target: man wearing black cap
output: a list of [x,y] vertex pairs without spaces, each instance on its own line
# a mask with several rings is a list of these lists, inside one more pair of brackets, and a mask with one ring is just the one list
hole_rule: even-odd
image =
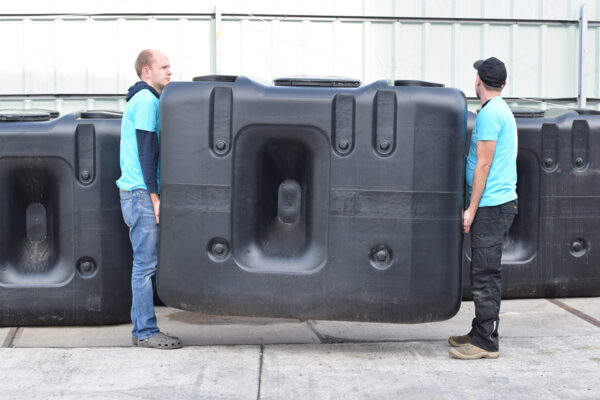
[[475,317],[472,322],[472,330],[466,335],[449,337],[449,344],[454,347],[450,350],[451,357],[463,359],[494,358],[499,357],[498,336],[499,313],[501,296],[501,261],[504,238],[507,233],[518,210],[516,188],[517,177],[516,162],[518,143],[516,123],[511,110],[500,95],[506,83],[507,73],[504,64],[494,56],[485,60],[475,61],[474,68],[478,71],[475,87],[476,93],[482,104],[473,129],[466,167],[466,181],[470,197],[467,201],[467,207],[463,214],[463,233],[471,233],[471,286],[475,309]]

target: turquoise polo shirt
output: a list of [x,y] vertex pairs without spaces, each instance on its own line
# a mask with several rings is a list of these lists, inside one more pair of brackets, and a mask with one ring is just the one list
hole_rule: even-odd
[[479,204],[480,207],[493,206],[499,205],[517,199],[516,191],[517,175],[516,162],[518,147],[518,139],[515,119],[508,105],[499,95],[488,101],[477,115],[472,134],[471,141],[466,167],[466,181],[470,195],[472,189],[473,175],[477,160],[476,147],[478,140],[496,141],[496,145],[493,160],[484,191]]
[[[160,141],[160,124],[159,99],[147,89],[142,89],[133,96],[128,102],[124,111],[121,126],[120,161],[121,177],[115,182],[120,189],[130,191],[136,189],[147,189],[144,179],[139,159],[137,142],[136,129],[152,132],[156,132]],[[159,172],[160,168],[157,168],[157,183],[160,194],[160,179]]]

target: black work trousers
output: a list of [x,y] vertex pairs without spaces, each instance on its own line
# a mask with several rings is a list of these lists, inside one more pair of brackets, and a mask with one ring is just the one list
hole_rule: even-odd
[[500,308],[502,279],[501,272],[501,261],[504,239],[509,230],[515,216],[518,212],[517,200],[514,200],[497,206],[487,207],[479,207],[471,227],[471,246],[472,254],[470,274],[471,280],[471,287],[475,308],[475,317],[472,322],[472,328],[469,334],[472,344],[488,351],[498,351],[499,347],[498,338],[499,312]]

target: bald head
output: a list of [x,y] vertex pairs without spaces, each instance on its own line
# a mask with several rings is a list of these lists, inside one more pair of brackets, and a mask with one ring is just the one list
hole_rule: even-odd
[[142,75],[142,69],[147,66],[151,66],[154,56],[155,50],[147,49],[141,51],[137,57],[135,63],[135,67],[136,73],[141,79]]
[[156,90],[160,94],[164,88],[170,81],[171,72],[169,60],[165,54],[157,50],[146,49],[141,52],[136,59],[135,64],[136,73],[141,80],[147,83]]

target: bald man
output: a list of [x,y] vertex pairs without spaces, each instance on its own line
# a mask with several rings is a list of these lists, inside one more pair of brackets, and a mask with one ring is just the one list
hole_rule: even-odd
[[159,98],[164,88],[170,81],[171,73],[169,60],[162,52],[155,50],[143,50],[138,56],[135,62],[135,69],[140,81],[131,86],[126,96],[127,104],[122,117],[120,157],[121,176],[116,183],[119,188],[123,218],[129,229],[129,234],[133,250],[131,319],[133,324],[132,342],[134,346],[162,349],[173,349],[182,347],[181,341],[176,337],[167,335],[159,331],[154,310],[152,277],[155,275],[158,261],[158,232],[160,197],[160,180],[158,167],[160,128]]

